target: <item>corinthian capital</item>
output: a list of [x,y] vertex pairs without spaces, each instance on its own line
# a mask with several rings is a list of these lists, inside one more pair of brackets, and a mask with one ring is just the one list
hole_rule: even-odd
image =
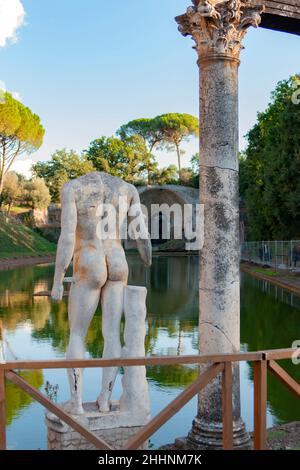
[[192,0],[193,6],[188,7],[187,12],[183,15],[176,17],[180,32],[185,36],[191,35],[196,44],[195,48],[199,55],[200,60],[213,55],[221,55],[239,59],[240,52],[243,47],[242,42],[247,30],[251,26],[258,27],[261,20],[261,14],[264,10],[263,6],[252,5],[248,0]]

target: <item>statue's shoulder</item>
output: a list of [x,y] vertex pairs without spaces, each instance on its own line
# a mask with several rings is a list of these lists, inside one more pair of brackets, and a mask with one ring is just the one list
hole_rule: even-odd
[[133,195],[137,192],[135,186],[115,176],[113,176],[107,173],[101,172],[100,171],[101,178],[104,184],[105,184],[113,189],[118,190],[125,193],[129,193],[129,194]]

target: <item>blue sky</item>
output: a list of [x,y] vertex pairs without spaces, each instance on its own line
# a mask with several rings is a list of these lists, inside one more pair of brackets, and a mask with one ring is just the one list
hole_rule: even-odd
[[[18,31],[18,42],[0,48],[0,80],[4,81],[8,90],[18,92],[26,105],[39,114],[46,129],[44,145],[32,158],[37,159],[49,159],[52,152],[61,147],[73,148],[79,151],[88,147],[90,141],[102,135],[112,135],[120,125],[134,118],[152,116],[167,112],[184,112],[198,115],[198,76],[196,58],[191,39],[181,37],[173,17],[184,12],[191,2],[186,0],[22,0],[26,13],[25,24]],[[257,112],[263,110],[269,101],[270,93],[278,81],[300,71],[299,60],[300,37],[254,28],[247,34],[240,70],[240,125],[241,147],[245,145],[243,136],[255,121]],[[161,155],[159,156],[161,165],[177,162],[174,154]],[[197,142],[192,142],[187,148],[185,164],[197,147]]]

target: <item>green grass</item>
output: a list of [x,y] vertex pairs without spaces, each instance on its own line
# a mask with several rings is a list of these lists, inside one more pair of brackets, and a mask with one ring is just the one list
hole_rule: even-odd
[[280,430],[276,431],[269,431],[267,434],[268,439],[272,440],[273,439],[281,439],[285,437],[286,437],[287,433],[286,431],[282,430],[283,431]]
[[11,209],[10,213],[13,215],[14,214],[18,215],[21,214],[26,213],[31,211],[30,207],[26,206],[13,206]]
[[56,249],[56,245],[48,241],[36,233],[19,222],[15,221],[14,218],[0,214],[0,258],[11,258],[29,256],[37,256],[51,254],[55,253]]
[[275,277],[278,276],[278,273],[270,269],[261,268],[257,267],[253,268],[253,271],[259,273],[264,274],[271,277]]

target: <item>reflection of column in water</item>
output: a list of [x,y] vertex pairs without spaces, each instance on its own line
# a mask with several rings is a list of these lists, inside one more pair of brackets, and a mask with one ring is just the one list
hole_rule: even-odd
[[179,328],[178,341],[177,355],[180,356],[182,352],[182,332],[180,322],[177,323],[179,323],[178,328]]

